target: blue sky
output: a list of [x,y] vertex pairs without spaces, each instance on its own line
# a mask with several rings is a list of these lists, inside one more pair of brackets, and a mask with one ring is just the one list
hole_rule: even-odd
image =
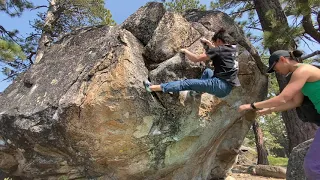
[[[152,0],[135,0],[137,1],[131,0],[106,0],[106,6],[111,12],[116,23],[119,24],[121,23],[132,14],[139,8]],[[22,36],[27,36],[32,30],[30,27],[29,22],[36,18],[36,11],[25,11],[21,17],[17,18],[12,18],[3,13],[0,13],[1,25],[5,27],[8,30],[18,29]],[[1,93],[11,82],[2,81],[5,77],[0,73],[0,91]],[[44,5],[47,1],[39,0],[30,0],[36,5]],[[314,50],[320,49],[320,46],[316,43],[309,43],[309,46]],[[302,44],[299,48],[303,50],[307,53],[311,52],[306,45]],[[211,0],[200,0],[200,4],[206,4],[208,8]]]

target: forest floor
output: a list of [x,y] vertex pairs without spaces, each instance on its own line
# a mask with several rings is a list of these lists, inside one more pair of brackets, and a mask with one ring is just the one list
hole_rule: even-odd
[[267,177],[257,176],[249,174],[243,173],[232,173],[230,176],[234,178],[236,180],[284,180],[286,179],[278,178],[273,178]]

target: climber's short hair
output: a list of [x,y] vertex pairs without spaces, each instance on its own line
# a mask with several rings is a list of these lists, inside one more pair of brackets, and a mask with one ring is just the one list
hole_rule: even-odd
[[219,38],[223,43],[228,44],[233,44],[233,38],[228,34],[224,28],[221,28],[220,30],[216,32],[212,38],[212,42],[213,40],[214,42],[218,40]]

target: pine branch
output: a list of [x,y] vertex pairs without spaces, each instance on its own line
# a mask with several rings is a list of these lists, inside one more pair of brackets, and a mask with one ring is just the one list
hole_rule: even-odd
[[251,42],[252,40],[253,45],[254,44],[258,42],[263,40],[263,37],[259,37],[261,38],[249,38]]
[[32,64],[34,64],[32,58],[35,54],[36,56],[36,52],[32,51],[31,53],[30,51],[30,55],[26,58],[29,60],[30,64],[34,65]]
[[10,31],[7,31],[4,27],[0,25],[0,33],[1,31],[9,36],[12,41],[19,45],[21,45],[13,38],[15,37],[11,36],[12,35],[8,32]]
[[31,9],[32,10],[34,10],[42,8],[50,8],[47,6],[43,5],[41,6],[37,6]]
[[317,43],[318,43],[318,42],[311,38],[306,35],[306,33],[303,33],[303,37],[312,42]]
[[302,42],[303,40],[304,42],[308,47],[310,51],[311,50],[312,51],[311,47],[309,45],[306,41],[305,39],[300,36],[298,37],[301,38]]
[[40,33],[32,33],[31,35],[26,38],[27,39],[29,39],[40,36],[42,34]]
[[238,17],[239,14],[242,14],[248,11],[255,10],[255,8],[249,8],[247,9],[241,10],[236,12],[230,13],[229,16],[233,16],[235,13]]
[[17,77],[18,73],[15,72],[14,74],[13,70],[9,76],[8,74],[8,77],[3,79],[1,82],[9,80],[13,80],[16,75]]
[[236,0],[232,0],[230,1],[225,3],[220,7],[219,8],[219,9],[226,10],[231,8],[236,9],[241,3],[246,2],[248,1],[240,1]]
[[318,50],[308,55],[301,57],[301,60],[303,60],[307,59],[316,55],[320,55],[320,50]]
[[263,31],[263,29],[252,26],[246,26],[245,28],[258,30],[261,31]]
[[255,26],[260,25],[260,20],[258,19],[254,21],[253,21],[248,25],[250,26],[254,26],[257,27]]

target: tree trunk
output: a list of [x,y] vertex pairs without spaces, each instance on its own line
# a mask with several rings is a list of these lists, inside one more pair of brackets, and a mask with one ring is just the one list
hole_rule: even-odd
[[48,11],[47,10],[47,15],[45,20],[44,25],[40,39],[39,39],[37,51],[35,59],[35,63],[39,63],[41,60],[45,50],[51,44],[53,40],[52,35],[53,28],[56,22],[59,18],[61,13],[58,10],[58,5],[56,4],[56,0],[51,0]]
[[[291,152],[294,147],[303,142],[309,139],[314,137],[317,126],[309,123],[304,123],[299,119],[295,110],[291,110],[282,112],[282,117],[284,121],[286,128],[288,136],[289,142],[289,152]],[[279,0],[253,0],[263,31],[267,31],[277,33],[277,28],[272,28],[271,20],[266,17],[267,12],[274,11],[276,20],[280,22],[284,26],[288,26],[287,19],[280,4]],[[289,42],[286,44],[275,44],[269,48],[270,53],[280,49],[294,49],[294,44]],[[288,83],[284,76],[277,74],[277,79],[281,92]],[[290,42],[294,42],[293,40]]]
[[[301,8],[300,10],[304,11],[303,14],[302,25],[306,33],[308,34],[315,40],[319,43],[320,43],[320,30],[319,32],[320,26],[317,30],[315,27],[313,23],[311,13],[312,11],[308,0],[296,0],[296,4]],[[320,18],[320,11],[318,11],[318,15],[317,20],[319,24]]]
[[268,165],[269,165],[268,159],[267,158],[268,154],[266,150],[264,145],[263,134],[262,130],[259,126],[258,122],[256,120],[252,125],[255,137],[256,146],[258,155],[258,160],[257,164]]

